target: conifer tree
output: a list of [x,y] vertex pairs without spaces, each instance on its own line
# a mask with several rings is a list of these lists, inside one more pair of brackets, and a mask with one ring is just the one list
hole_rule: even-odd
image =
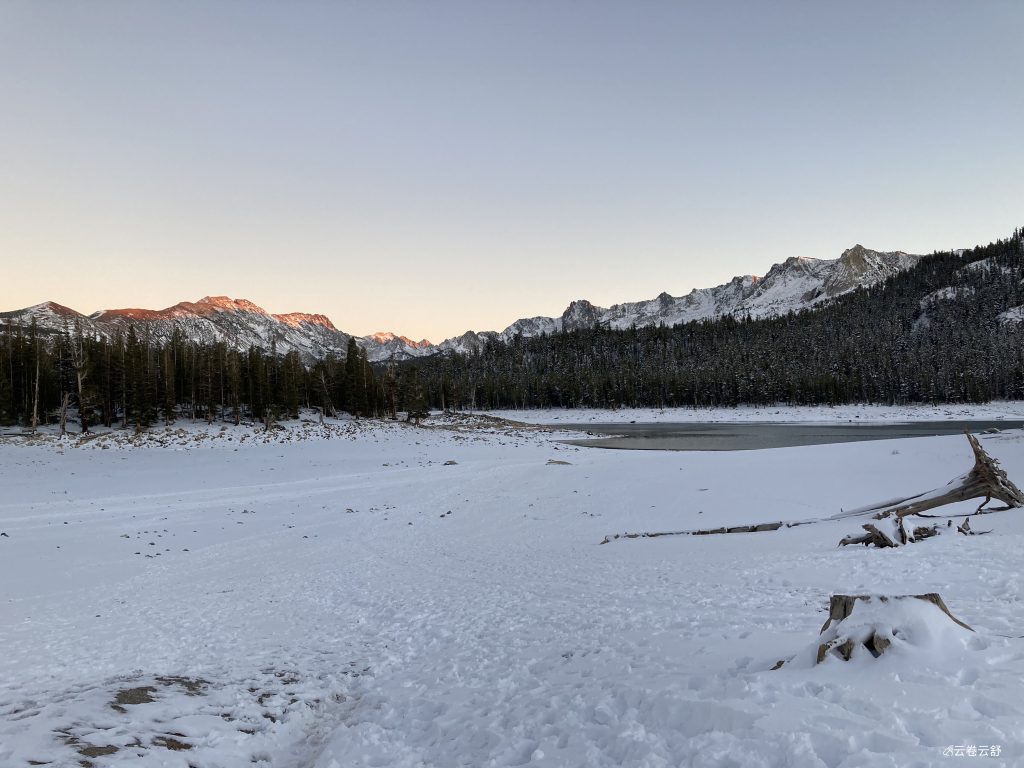
[[162,414],[165,425],[171,425],[175,419],[175,411],[177,403],[177,394],[175,384],[175,344],[173,340],[162,349],[162,375],[163,383]]
[[345,365],[345,410],[354,416],[358,417],[365,414],[367,410],[367,399],[363,353],[354,337],[350,337],[347,345]]

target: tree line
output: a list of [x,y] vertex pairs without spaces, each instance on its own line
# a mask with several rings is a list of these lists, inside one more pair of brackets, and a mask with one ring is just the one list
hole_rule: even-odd
[[345,412],[357,416],[396,416],[400,410],[417,420],[427,413],[426,393],[416,370],[388,367],[377,371],[369,364],[364,351],[351,338],[344,359],[330,356],[307,365],[294,350],[280,356],[275,348],[238,350],[224,343],[200,343],[186,339],[178,330],[167,341],[148,338],[144,325],[131,325],[114,338],[91,337],[71,324],[58,333],[44,332],[33,322],[28,325],[0,324],[0,424],[33,427],[47,423],[59,423],[63,432],[70,417],[84,433],[95,425],[146,428],[158,423],[170,424],[180,417],[240,423],[243,419],[264,422],[269,428],[277,419],[298,417],[301,408],[316,408],[329,417]]

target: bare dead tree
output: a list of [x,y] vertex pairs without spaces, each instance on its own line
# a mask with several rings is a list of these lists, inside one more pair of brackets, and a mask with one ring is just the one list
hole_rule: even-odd
[[60,436],[65,436],[67,432],[66,427],[68,411],[70,406],[72,395],[70,392],[63,392],[61,400],[61,404],[59,410],[59,418]]
[[31,422],[31,432],[36,432],[39,422],[38,414],[39,396],[40,364],[39,356],[37,347],[35,380]]
[[77,328],[75,341],[71,344],[72,362],[76,377],[80,425],[82,434],[89,432],[88,409],[88,404],[85,392],[85,382],[88,374],[86,357],[84,349],[84,343],[80,328]]

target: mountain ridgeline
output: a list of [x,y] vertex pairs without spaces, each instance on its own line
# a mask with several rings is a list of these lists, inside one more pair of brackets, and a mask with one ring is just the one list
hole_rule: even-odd
[[983,247],[916,258],[913,265],[879,282],[790,313],[737,317],[733,314],[680,324],[622,328],[597,323],[552,335],[489,340],[475,355],[434,357],[418,362],[419,378],[427,386],[433,403],[465,408],[733,406],[739,404],[836,404],[843,403],[976,402],[1024,396],[1024,231],[1018,229],[1011,238]]
[[294,416],[305,406],[364,415],[423,414],[427,408],[640,407],[847,403],[972,402],[1024,396],[1024,235],[1020,229],[1010,238],[971,250],[920,256],[872,251],[856,245],[834,260],[788,259],[762,277],[739,277],[722,286],[603,309],[584,301],[573,302],[560,318],[524,318],[502,332],[468,333],[435,346],[387,333],[358,338],[339,330],[323,315],[299,313],[272,315],[250,302],[213,296],[161,310],[110,310],[86,316],[52,302],[0,315],[0,424],[32,424],[60,420],[73,411],[83,427],[97,423],[145,426],[185,416],[212,420]]
[[[384,331],[355,338],[370,362],[399,361],[448,353],[474,353],[490,340],[506,341],[519,336],[529,337],[597,326],[616,328],[677,323],[725,316],[762,317],[814,306],[856,288],[872,285],[912,265],[920,257],[898,252],[881,253],[856,245],[836,259],[791,258],[773,266],[764,277],[745,275],[717,287],[698,289],[678,298],[664,293],[652,300],[597,307],[584,299],[573,301],[561,316],[521,318],[502,331],[467,332],[437,345]],[[338,329],[325,315],[300,312],[273,315],[251,301],[223,296],[207,296],[194,302],[184,301],[162,310],[136,309],[106,309],[86,315],[52,301],[0,314],[0,323],[26,325],[34,321],[39,332],[52,335],[76,330],[87,336],[113,340],[133,327],[140,338],[166,344],[177,331],[187,340],[210,344],[220,342],[242,352],[254,347],[283,354],[296,351],[307,364],[331,355],[343,358],[352,335]]]

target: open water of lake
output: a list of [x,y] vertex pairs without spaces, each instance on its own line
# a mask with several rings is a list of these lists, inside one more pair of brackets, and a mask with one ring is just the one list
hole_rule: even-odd
[[993,420],[989,421],[950,421],[857,424],[703,423],[558,424],[557,429],[569,428],[593,434],[594,439],[566,441],[572,444],[590,447],[643,450],[710,451],[749,450],[862,441],[960,434],[967,431],[977,434],[990,429],[1003,430],[1024,428],[1023,421]]

